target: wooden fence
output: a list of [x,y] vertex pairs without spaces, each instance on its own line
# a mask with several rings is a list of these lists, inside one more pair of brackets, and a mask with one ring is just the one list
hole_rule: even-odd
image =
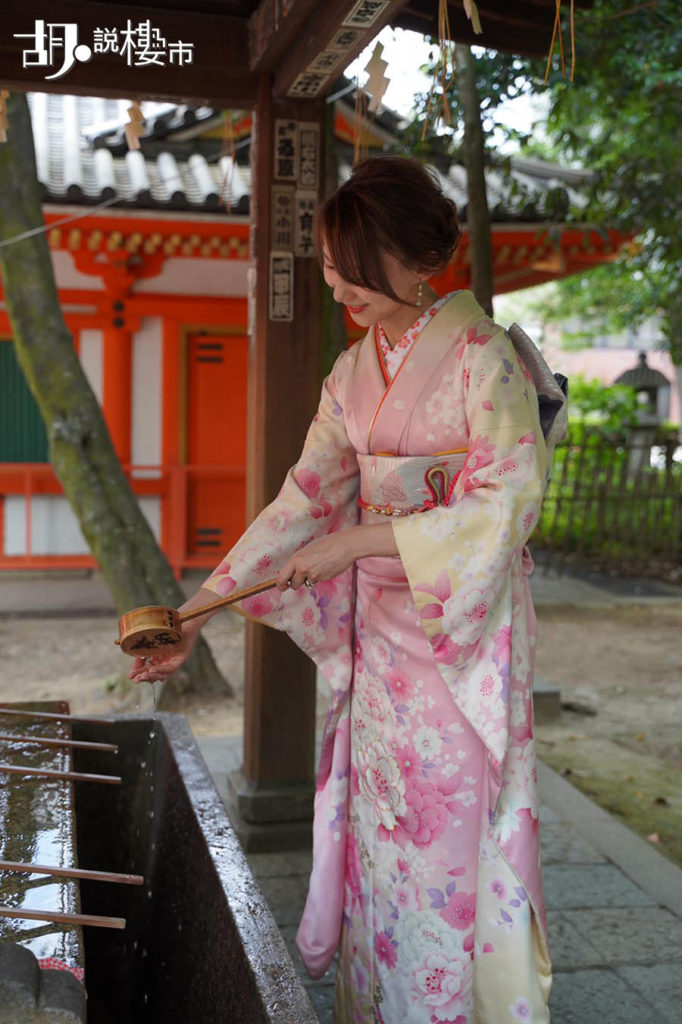
[[588,435],[575,442],[566,442],[556,449],[550,482],[545,497],[540,521],[530,544],[543,565],[561,570],[569,566],[600,570],[661,575],[675,580],[682,570],[682,462],[675,460],[676,441],[657,446],[610,440],[597,435]]

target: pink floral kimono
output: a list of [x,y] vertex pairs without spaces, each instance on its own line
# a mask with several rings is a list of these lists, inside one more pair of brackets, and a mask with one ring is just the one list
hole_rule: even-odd
[[295,550],[320,535],[362,522],[392,522],[400,557],[366,557],[337,579],[293,592],[269,591],[242,603],[243,612],[284,630],[315,660],[331,686],[332,699],[323,742],[315,806],[313,867],[309,895],[297,940],[310,974],[321,977],[339,947],[335,1015],[336,1023],[431,1024],[547,1024],[550,973],[539,859],[535,756],[532,727],[532,690],[535,623],[527,581],[531,563],[524,545],[537,520],[544,485],[546,456],[533,383],[506,333],[487,318],[469,292],[457,292],[430,316],[391,380],[373,331],[335,362],[298,464],[291,470],[277,499],[262,512],[205,585],[221,595],[271,576]]

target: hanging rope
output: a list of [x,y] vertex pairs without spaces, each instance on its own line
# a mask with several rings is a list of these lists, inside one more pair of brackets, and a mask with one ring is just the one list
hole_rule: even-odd
[[353,167],[369,155],[369,140],[370,118],[368,114],[368,108],[369,100],[367,95],[356,80],[354,115],[353,154]]
[[[562,0],[556,0],[555,17],[544,80],[547,85],[556,42],[558,38],[562,77],[566,75],[565,59],[561,18],[561,6]],[[570,0],[570,30],[571,58],[570,81],[574,80],[576,56],[575,37],[575,7],[574,0]]]
[[233,186],[236,164],[236,154],[234,120],[234,111],[230,110],[223,113],[222,139],[220,158],[228,156],[230,160],[230,166],[223,176],[220,189],[220,203],[225,206],[227,212],[231,213],[232,207]]
[[[455,51],[450,26],[447,0],[439,0],[438,17],[438,35],[439,57],[434,69],[432,85],[427,100],[421,142],[425,140],[428,127],[435,127],[441,114],[444,123],[451,127],[452,121],[447,94],[455,79]],[[473,25],[476,32],[476,21],[481,29],[477,9],[473,3],[472,14],[475,9],[476,20]],[[440,86],[440,96],[435,92],[438,85]]]

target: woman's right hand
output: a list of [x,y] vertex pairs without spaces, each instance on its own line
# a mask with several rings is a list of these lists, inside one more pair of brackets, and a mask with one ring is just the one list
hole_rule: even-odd
[[199,630],[191,627],[192,623],[182,625],[183,638],[182,643],[169,649],[163,649],[143,657],[136,657],[128,677],[135,683],[164,681],[174,672],[181,668],[189,656],[194,646]]

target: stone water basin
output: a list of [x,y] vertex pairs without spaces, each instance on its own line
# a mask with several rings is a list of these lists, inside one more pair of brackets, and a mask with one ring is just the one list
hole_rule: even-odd
[[[59,931],[60,955],[84,967],[88,1024],[262,1024],[315,1024],[316,1016],[268,908],[252,876],[221,801],[184,717],[159,713],[155,717],[131,716],[106,724],[72,720],[69,727],[74,740],[118,744],[118,753],[73,749],[74,771],[121,776],[121,786],[72,782],[70,796],[57,799],[46,786],[43,806],[57,810],[59,844],[81,868],[143,875],[143,886],[81,880],[77,887],[70,881],[56,898],[50,877],[35,887],[76,912],[126,919],[125,930],[89,927]],[[23,841],[11,859],[55,863],[56,848]],[[23,943],[15,927],[8,940]],[[29,786],[35,793],[45,785],[34,781]],[[11,824],[8,833],[24,834]],[[13,811],[6,798],[2,811]]]

